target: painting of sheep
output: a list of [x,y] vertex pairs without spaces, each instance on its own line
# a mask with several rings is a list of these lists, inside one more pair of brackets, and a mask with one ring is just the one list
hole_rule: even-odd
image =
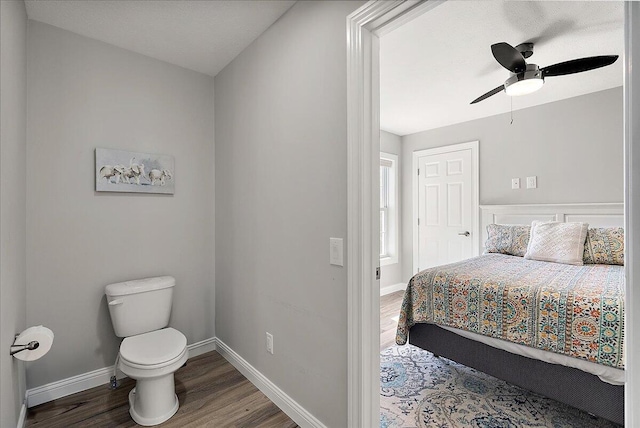
[[151,193],[174,194],[174,160],[173,156],[133,152],[120,150],[97,148],[95,152],[96,191],[117,192]]

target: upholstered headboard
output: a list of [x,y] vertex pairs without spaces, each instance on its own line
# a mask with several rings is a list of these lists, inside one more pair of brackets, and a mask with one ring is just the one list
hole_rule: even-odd
[[481,230],[480,253],[484,252],[484,243],[487,238],[486,225],[491,224],[531,224],[533,220],[571,222],[587,222],[592,227],[624,227],[624,203],[582,203],[580,204],[542,204],[520,205],[481,205]]

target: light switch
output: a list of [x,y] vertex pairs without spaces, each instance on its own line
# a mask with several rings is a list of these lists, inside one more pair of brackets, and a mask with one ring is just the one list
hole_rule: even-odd
[[535,176],[529,176],[531,177],[527,177],[527,187],[528,189],[532,189],[537,188],[537,177]]
[[343,266],[343,239],[339,238],[330,238],[330,265]]
[[512,189],[519,189],[520,187],[520,179],[518,178],[512,178]]

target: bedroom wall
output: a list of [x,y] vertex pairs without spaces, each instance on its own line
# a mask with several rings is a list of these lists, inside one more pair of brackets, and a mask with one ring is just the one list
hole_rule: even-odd
[[[479,140],[480,174],[480,204],[511,204],[621,202],[623,198],[623,109],[622,86],[611,89],[521,110],[514,111],[512,126],[508,113],[409,135],[402,137],[403,165],[412,165],[413,151],[465,142]],[[403,281],[409,281],[412,270],[412,223],[411,168],[404,168],[403,175],[403,268]],[[537,176],[538,189],[526,189],[526,176]],[[521,189],[511,190],[511,178],[521,178]]]
[[[402,185],[402,163],[401,159],[402,155],[401,137],[392,133],[381,130],[380,137],[380,142],[381,152],[391,153],[398,156],[398,184],[397,189],[399,193],[398,198],[399,207],[402,207],[402,197],[401,193]],[[399,253],[397,263],[381,266],[380,289],[390,286],[395,285],[402,282],[402,257]],[[399,235],[401,235],[402,227],[402,210],[399,208],[398,231]],[[398,249],[402,249],[402,236],[398,237]]]
[[[27,321],[29,325],[44,324],[55,332],[55,342],[49,354],[28,366],[27,383],[30,388],[114,364],[120,341],[114,334],[104,296],[104,286],[110,283],[152,276],[173,275],[177,281],[170,325],[183,332],[190,343],[214,337],[214,179],[213,78],[38,22],[29,21],[28,44],[27,235]],[[96,147],[113,148],[175,156],[175,195],[95,193],[94,151]]]
[[[343,238],[347,255],[347,184],[346,53],[345,30],[346,16],[364,3],[358,1],[298,2],[215,77],[216,97],[216,333],[219,338],[328,427],[347,427],[347,268],[329,265],[329,237]],[[274,355],[266,353],[265,332],[274,335]]]
[[13,343],[14,335],[22,331],[26,326],[25,212],[26,116],[27,17],[24,2],[20,1],[0,1],[0,312],[1,316],[0,331],[0,427],[16,427],[25,394],[25,382],[24,365],[9,355],[9,346]]

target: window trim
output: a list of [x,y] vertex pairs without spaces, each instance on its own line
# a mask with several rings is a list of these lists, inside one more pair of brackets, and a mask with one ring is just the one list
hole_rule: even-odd
[[399,192],[400,194],[399,177],[399,159],[398,155],[386,152],[380,151],[380,159],[384,159],[392,163],[390,174],[390,197],[389,206],[386,211],[387,213],[387,228],[386,233],[388,236],[387,255],[380,258],[380,266],[385,266],[399,263],[399,237],[401,232],[399,228],[400,215]]

